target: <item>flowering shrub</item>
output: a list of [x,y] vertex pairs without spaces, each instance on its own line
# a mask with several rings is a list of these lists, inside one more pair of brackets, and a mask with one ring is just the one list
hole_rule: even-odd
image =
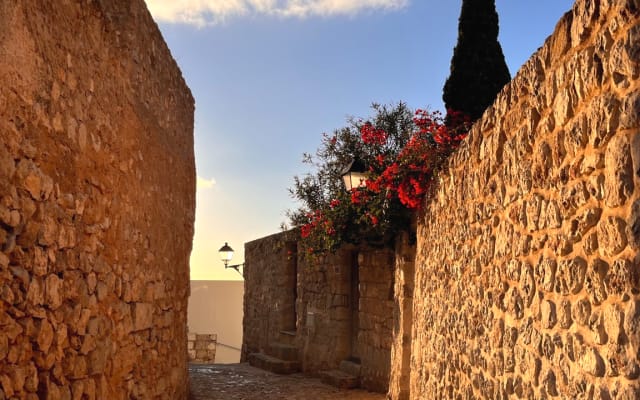
[[[358,243],[381,244],[390,243],[398,232],[408,227],[412,213],[423,204],[434,174],[446,158],[465,138],[469,123],[460,113],[449,112],[446,119],[439,113],[419,109],[413,114],[403,102],[393,107],[374,105],[375,117],[368,121],[350,119],[349,126],[335,131],[333,135],[323,135],[322,145],[315,156],[305,155],[305,161],[316,168],[315,174],[309,174],[302,178],[296,177],[291,194],[303,203],[301,208],[288,214],[292,224],[300,229],[301,236],[310,252],[334,250],[344,243]],[[357,158],[369,167],[366,183],[348,193],[343,187],[340,172],[353,158]]]

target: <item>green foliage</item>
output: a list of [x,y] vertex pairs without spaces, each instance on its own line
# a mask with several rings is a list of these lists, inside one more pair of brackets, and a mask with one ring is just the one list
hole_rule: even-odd
[[[391,244],[399,231],[409,229],[412,211],[422,207],[434,176],[444,161],[466,136],[468,129],[468,120],[460,113],[450,112],[449,119],[454,127],[444,125],[444,118],[440,113],[417,109],[414,115],[403,103],[393,106],[372,105],[376,115],[367,121],[351,119],[347,127],[336,130],[333,135],[323,135],[321,146],[315,156],[305,155],[305,161],[314,167],[316,171],[301,178],[295,177],[291,194],[303,204],[299,209],[289,213],[291,223],[300,229],[300,235],[307,250],[313,253],[334,250],[346,243],[376,245]],[[341,173],[354,157],[361,161],[367,168],[366,177],[359,186],[347,192],[342,183]]]
[[[414,129],[413,113],[403,102],[390,106],[375,104],[371,105],[375,115],[367,120],[349,118],[347,126],[334,131],[332,135],[323,134],[321,145],[315,155],[305,154],[302,161],[311,166],[314,171],[301,177],[294,177],[294,184],[290,191],[291,195],[301,203],[301,207],[287,213],[292,226],[323,231],[321,235],[311,235],[307,240],[307,246],[314,251],[334,250],[343,243],[360,243],[364,240],[371,244],[383,244],[393,238],[399,229],[406,228],[410,218],[410,212],[397,201],[391,201],[383,195],[370,197],[367,202],[352,202],[352,194],[345,190],[341,176],[342,169],[355,157],[368,166],[377,165],[379,158],[392,159],[396,157],[407,143]],[[375,146],[368,145],[362,141],[361,129],[368,124],[386,132],[386,141]]]
[[499,23],[494,0],[463,0],[459,21],[458,40],[455,47],[451,63],[450,75],[445,83],[443,93],[443,100],[447,109],[461,112],[470,116],[472,122],[480,118],[485,109],[493,103],[497,94],[502,88],[511,79],[498,38]]

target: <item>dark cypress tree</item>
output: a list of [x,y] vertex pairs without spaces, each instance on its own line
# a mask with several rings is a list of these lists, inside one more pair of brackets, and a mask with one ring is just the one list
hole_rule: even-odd
[[462,112],[470,116],[472,121],[477,120],[488,106],[492,104],[497,94],[507,82],[511,79],[498,38],[499,24],[494,0],[463,0],[459,19],[458,40],[453,53],[450,70],[450,75],[445,84],[443,91],[443,100],[447,109]]

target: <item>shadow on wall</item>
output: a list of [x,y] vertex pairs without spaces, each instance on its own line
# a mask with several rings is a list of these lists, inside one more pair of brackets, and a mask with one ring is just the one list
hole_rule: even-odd
[[222,364],[240,362],[240,350],[242,342],[242,330],[244,281],[191,281],[191,294],[188,307],[188,325],[190,333],[201,334],[217,334],[217,344],[215,354],[215,363]]

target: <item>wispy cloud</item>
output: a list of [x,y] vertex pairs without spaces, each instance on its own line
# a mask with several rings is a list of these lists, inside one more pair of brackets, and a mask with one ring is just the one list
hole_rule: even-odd
[[215,179],[206,179],[199,176],[197,176],[197,189],[209,189],[213,187],[216,183]]
[[402,9],[408,5],[409,0],[146,0],[147,5],[154,18],[159,21],[173,23],[181,23],[195,25],[200,27],[219,23],[234,17],[249,15],[271,15],[284,17],[303,18],[313,16],[353,15],[366,11],[390,11]]

